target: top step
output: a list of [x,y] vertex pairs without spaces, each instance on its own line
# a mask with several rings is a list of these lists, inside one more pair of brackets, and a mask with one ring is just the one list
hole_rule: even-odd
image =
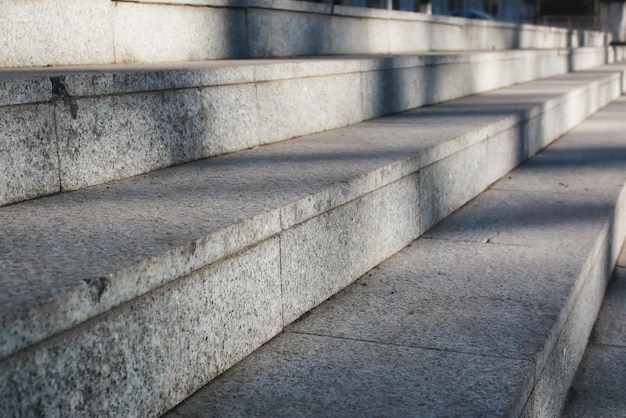
[[121,63],[147,63],[242,58],[256,58],[348,54],[394,54],[420,51],[529,49],[608,45],[611,37],[603,32],[576,31],[499,22],[488,22],[408,12],[371,9],[285,0],[108,0],[40,0],[36,2],[4,0],[0,19],[3,35],[0,41],[0,68]]

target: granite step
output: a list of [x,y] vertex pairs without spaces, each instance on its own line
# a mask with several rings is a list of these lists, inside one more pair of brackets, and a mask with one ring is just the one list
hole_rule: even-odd
[[626,393],[624,389],[626,385],[626,246],[622,250],[604,299],[587,347],[573,384],[568,395],[563,414],[563,418],[588,417],[621,418],[626,414]]
[[165,412],[283,330],[290,323],[398,251],[456,210],[526,159],[623,93],[625,66],[616,64],[536,81],[309,136],[186,164],[76,191],[0,207],[0,377],[0,415],[155,415]]
[[354,124],[387,114],[433,104],[541,78],[589,68],[624,58],[626,49],[593,46],[577,48],[557,48],[537,50],[451,52],[361,56],[315,57],[294,59],[213,61],[157,64],[145,64],[0,70],[0,206],[64,191],[72,191],[188,162]]
[[0,57],[0,67],[27,67],[53,65],[85,65],[115,63],[155,63],[197,60],[262,58],[331,55],[376,54],[399,54],[426,51],[491,50],[561,48],[583,46],[608,46],[612,38],[608,33],[492,21],[488,22],[444,16],[302,1],[280,0],[68,0],[40,0],[36,3],[19,0],[3,0],[3,12],[0,16],[0,27],[5,28],[0,44],[3,53]]
[[[626,231],[626,97],[621,97],[498,182],[414,242],[287,327],[284,332],[169,412],[165,417],[263,416],[340,417],[384,416],[557,417],[580,361]],[[608,374],[613,392],[623,390],[623,382],[615,382]],[[601,357],[609,368],[624,362]],[[609,416],[594,408],[593,413],[573,416]]]

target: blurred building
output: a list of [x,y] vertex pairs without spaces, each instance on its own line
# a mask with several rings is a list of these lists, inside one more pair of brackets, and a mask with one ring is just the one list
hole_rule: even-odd
[[474,10],[487,13],[496,20],[518,23],[528,23],[572,29],[602,30],[611,33],[614,40],[626,42],[626,0],[311,0],[326,3],[379,8],[388,8],[397,10],[414,11],[445,15],[455,11],[466,10]]
[[432,14],[447,14],[456,10],[477,10],[485,12],[498,20],[522,23],[533,23],[536,18],[536,4],[535,0],[432,0]]
[[605,31],[611,33],[614,41],[621,43],[626,42],[626,2],[623,0],[616,0],[603,1],[599,3],[599,14],[600,28]]

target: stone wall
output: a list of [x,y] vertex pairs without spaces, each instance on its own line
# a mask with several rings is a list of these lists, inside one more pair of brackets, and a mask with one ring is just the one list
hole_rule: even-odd
[[409,12],[374,9],[287,0],[34,0],[0,0],[0,27],[4,28],[0,42],[0,68],[143,62],[147,63],[239,58],[253,58],[358,54],[393,54],[422,51],[453,50],[492,50],[536,48],[564,48],[572,46],[603,46],[607,40],[602,32],[571,33],[566,30],[500,22],[487,22]]

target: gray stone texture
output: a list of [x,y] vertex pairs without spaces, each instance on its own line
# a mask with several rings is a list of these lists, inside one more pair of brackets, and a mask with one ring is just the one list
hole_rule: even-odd
[[[537,107],[536,91],[532,83],[525,87],[515,86],[509,94],[498,92],[402,114],[297,140],[221,157],[100,186],[77,194],[69,194],[1,210],[3,291],[2,316],[8,324],[0,341],[4,355],[76,324],[214,261],[374,191],[428,166],[419,174],[421,218],[433,219],[455,209],[470,197],[465,189],[470,167],[481,176],[484,187],[508,170],[519,158],[519,137],[507,133],[526,114]],[[69,124],[80,127],[80,117],[72,119],[72,102],[68,98],[57,105]],[[143,104],[132,95],[110,96],[110,100],[129,100],[139,109]],[[151,93],[159,97],[177,94],[200,94],[192,88],[173,92]],[[563,94],[572,86],[568,83],[555,83],[552,94]],[[84,111],[89,99],[76,99],[77,115]],[[450,182],[444,169],[447,163],[459,182]],[[350,281],[374,265],[367,260]],[[462,198],[443,188],[442,184],[457,188]],[[338,285],[328,285],[337,289],[346,286],[348,271]],[[385,248],[406,244],[406,239],[399,235],[399,240]],[[322,300],[317,294],[306,303],[312,306]],[[163,135],[162,130],[148,124],[154,135]],[[463,153],[476,154],[479,159],[460,158]],[[162,126],[157,116],[149,122]]]
[[[322,55],[329,54],[331,50],[331,32],[329,28],[329,17],[323,14],[303,13],[295,13],[291,11],[256,8],[249,8],[246,13],[249,36],[250,57],[255,58],[281,57],[315,55]],[[353,51],[356,53],[365,51]]]
[[626,309],[623,304],[626,299],[626,273],[623,268],[619,267],[616,270],[616,276],[610,285],[605,296],[600,314],[595,324],[593,333],[590,342],[596,345],[613,346],[626,347]]
[[[381,19],[371,18],[370,19],[359,16],[352,16],[331,16],[327,23],[327,30],[332,42],[332,48],[329,52],[336,54],[383,54],[390,53],[390,46],[392,42],[389,31],[389,21]],[[337,13],[341,13],[342,6],[336,6]]]
[[424,239],[413,243],[407,248],[365,275],[355,283],[288,328],[292,332],[326,336],[343,339],[371,341],[379,343],[467,353],[532,361],[542,346],[570,286],[567,277],[574,274],[581,265],[566,255],[554,261],[542,249]]
[[569,392],[568,400],[564,408],[562,417],[584,417],[588,416],[621,417],[626,409],[626,396],[623,389],[626,381],[626,306],[624,302],[626,298],[626,275],[622,266],[626,251],[622,251],[615,270],[612,282],[608,286],[600,311],[582,361],[578,369],[576,377]]
[[490,183],[489,179],[485,177],[484,163],[489,161],[486,142],[481,142],[438,162],[432,164],[422,169],[420,175],[420,200],[421,204],[420,233],[426,231],[485,189]]
[[[361,87],[362,95],[361,102],[363,119],[372,119],[386,114],[399,112],[426,105],[433,96],[430,86],[436,86],[436,83],[428,83],[427,74],[436,73],[436,70],[425,67],[413,68],[386,69],[377,71],[366,72],[361,75]],[[444,66],[437,66],[438,69],[443,70]]]
[[58,167],[57,142],[55,134],[53,105],[48,104],[35,105],[5,106],[0,108],[0,206],[60,191]]
[[626,399],[624,395],[624,382],[626,382],[626,347],[622,346],[615,347],[611,346],[592,345],[588,347],[582,364],[577,373],[576,381],[570,391],[569,398],[562,415],[563,418],[582,418],[591,417],[622,418],[626,409]]
[[39,77],[29,77],[22,73],[18,75],[18,72],[12,77],[10,73],[4,72],[0,78],[0,106],[4,106],[35,103],[40,102],[50,101],[52,97],[52,91],[50,79]]
[[419,199],[418,194],[418,177],[410,176],[290,229],[281,234],[281,272],[283,276],[283,314],[285,323],[291,322],[349,284],[355,279],[398,251],[418,236]]
[[[623,136],[622,125],[626,130],[626,125],[619,119],[626,109],[626,100],[620,98],[585,122],[584,128],[576,128],[568,133],[568,144],[558,142],[515,171],[493,185],[493,189],[504,190],[520,190],[524,191],[541,190],[546,193],[577,194],[592,196],[602,194],[606,190],[620,191],[626,177],[624,166],[625,152],[621,147]],[[596,206],[597,201],[587,203]],[[589,132],[595,135],[590,137]],[[600,139],[603,145],[599,146]]]
[[237,8],[194,7],[185,5],[145,4],[122,2],[115,2],[113,25],[115,37],[115,62],[151,62],[192,61],[216,59],[249,57],[248,50],[248,36],[246,22],[246,10]]
[[256,105],[258,109],[258,123],[256,127],[258,138],[258,143],[265,144],[354,124],[363,120],[361,105],[361,92],[359,84],[360,77],[358,73],[351,73],[324,77],[291,79],[256,84]]
[[416,142],[414,129],[399,129],[393,137],[386,127],[373,124],[372,128],[358,126],[194,163],[54,197],[3,208],[0,212],[2,231],[0,235],[2,285],[0,309],[4,323],[1,353],[6,355],[23,346],[65,329],[214,261],[266,238],[404,177],[418,169],[417,160],[409,158],[426,145]]
[[189,89],[131,95],[120,95],[66,100],[57,104],[56,114],[62,182],[64,190],[73,190],[211,156],[252,147],[258,144],[257,117],[254,84],[216,87],[208,89]]
[[115,62],[113,43],[113,32],[111,11],[113,2],[101,0],[42,0],[35,2],[26,2],[19,0],[1,0],[0,8],[3,12],[0,16],[0,25],[3,29],[3,35],[0,41],[0,48],[3,52],[0,61],[0,67],[30,67],[52,65],[102,64]]
[[[240,257],[246,249],[271,238],[272,251],[257,256],[280,259],[267,275],[280,284],[278,296],[270,286],[277,322],[266,332],[249,348],[243,335],[229,352],[234,362],[279,331],[281,327],[331,295],[417,237],[424,208],[440,207],[451,212],[470,198],[463,186],[473,174],[483,189],[525,156],[523,121],[544,117],[542,106],[549,110],[567,102],[568,91],[574,102],[594,96],[572,95],[598,80],[620,81],[609,72],[555,77],[549,90],[544,82],[522,86],[320,134],[171,168],[79,191],[4,207],[0,211],[0,320],[5,324],[0,333],[0,361],[13,373],[23,369],[23,380],[9,383],[7,401],[36,406],[27,376],[37,376],[32,358],[54,358],[39,370],[68,362],[67,374],[59,380],[68,389],[77,375],[101,388],[106,381],[117,382],[85,359],[99,337],[87,338],[77,353],[59,353],[66,335],[78,340],[83,328],[101,336],[122,334],[97,328],[109,317],[143,315],[143,305],[134,305],[182,282],[207,266],[209,270]],[[520,301],[487,299],[525,342],[494,344],[480,352],[481,335],[494,336],[488,332],[468,334],[450,349],[490,356],[518,355],[520,361],[534,360],[527,346],[539,345],[543,335],[547,341],[538,364],[551,364],[550,349],[560,335],[550,323],[568,326],[572,302],[585,281],[572,283],[579,275],[566,273],[560,301],[569,305],[562,316],[549,302],[539,306]],[[568,267],[596,272],[591,262],[613,252],[599,236],[609,230],[597,217],[610,215],[607,201],[620,192],[610,180],[593,195],[596,205],[580,206],[578,194],[553,194],[552,218],[567,212],[561,209],[573,205],[573,216],[580,216],[577,232],[597,235],[592,239],[577,237],[576,245],[563,245]],[[173,379],[180,389],[172,389],[152,374],[135,381],[138,395],[120,415],[163,412],[232,363],[218,361],[214,374]],[[460,321],[514,334],[485,309],[479,298],[440,299],[428,312],[448,313],[444,308],[458,301]],[[67,127],[81,129],[79,123],[92,98],[71,96],[57,100],[57,118],[66,118]],[[203,90],[185,88],[172,91],[107,96],[108,100],[129,100],[130,108],[143,106],[138,98],[189,94],[202,96]],[[512,409],[518,412],[532,386],[534,371],[514,378],[524,383]],[[498,216],[519,225],[536,216],[539,225],[547,214],[535,214],[524,204],[521,218]],[[523,202],[529,193],[497,189],[477,204],[487,208],[493,196],[515,195]],[[85,396],[72,394],[70,407],[91,408]],[[149,365],[154,359],[144,352],[126,364]],[[597,149],[618,147],[615,137],[597,140]],[[590,164],[607,179],[621,170]],[[156,115],[138,129],[161,134],[151,123],[161,123]],[[235,330],[248,331],[246,318],[228,324]],[[452,327],[440,334],[426,335],[433,341],[459,331]],[[544,226],[543,235],[526,237],[534,243],[555,231]],[[287,65],[284,69],[293,73],[314,70]],[[587,155],[592,162],[607,156],[603,151]],[[254,273],[263,268],[242,261],[243,267]],[[211,292],[229,292],[227,286],[210,285]],[[336,64],[319,64],[314,71],[324,72]],[[573,327],[570,338],[579,341],[580,330]],[[271,79],[279,74],[265,68],[264,77]],[[136,346],[150,346],[147,333]],[[519,319],[532,314],[531,328]],[[149,393],[162,394],[167,400],[150,399]],[[613,112],[614,126],[620,126],[619,112]],[[168,335],[173,347],[178,347],[177,335]],[[459,181],[447,182],[444,169]],[[226,85],[212,90],[239,88],[243,85]],[[623,234],[624,227],[616,225],[614,235]],[[439,194],[447,199],[424,201]],[[564,238],[576,237],[565,228]],[[183,355],[173,350],[172,361]],[[603,132],[587,128],[587,135]],[[266,83],[284,83],[281,78]],[[487,164],[496,155],[497,164]],[[571,334],[562,334],[566,344]],[[588,258],[584,249],[595,253]],[[106,83],[96,88],[111,88]],[[540,258],[538,264],[550,262]]]
[[[153,174],[147,178],[137,177],[74,194],[70,193],[5,207],[1,212],[2,237],[0,241],[1,291],[0,315],[4,324],[0,341],[2,357],[22,347],[68,328],[226,256],[268,238],[280,231],[280,218],[276,203],[284,199],[295,200],[297,191],[286,186],[283,192],[273,192],[275,183],[260,184],[258,173],[248,161],[240,161],[238,166],[225,159],[220,166],[219,162],[204,162]],[[266,179],[270,179],[271,167],[267,167]],[[263,159],[257,165],[265,165]]]
[[32,347],[18,355],[0,360],[0,411],[1,416],[158,416],[234,364],[279,332],[282,326],[280,299],[280,265],[278,240],[274,238],[205,269],[193,273],[104,315],[95,318],[71,330]]
[[92,0],[40,0],[37,5],[19,0],[2,0],[0,5],[4,11],[0,23],[6,33],[0,45],[5,53],[0,61],[0,67],[24,67],[139,62],[166,62],[232,58],[256,58],[343,54],[398,54],[417,51],[434,51],[536,49],[607,45],[602,32],[582,32],[500,22],[485,22],[416,13],[354,7],[273,0],[150,0],[128,1]]
[[556,330],[561,332],[550,353],[546,358],[545,366],[538,362],[537,377],[533,395],[529,400],[526,406],[526,411],[532,416],[557,416],[562,408],[575,374],[584,352],[586,344],[602,301],[602,297],[606,288],[610,270],[606,268],[604,257],[605,254],[601,254],[593,265],[592,270],[586,273],[586,277],[582,277],[583,284],[578,295],[572,294],[573,306],[569,313],[566,305],[561,313],[561,317],[567,316],[561,327]]
[[[558,63],[566,59],[550,51],[534,52],[489,52],[476,57],[466,54],[435,54],[405,57],[282,61],[261,61],[188,64],[182,67],[163,65],[109,67],[105,72],[89,69],[12,72],[4,73],[5,84],[21,94],[12,100],[16,103],[54,98],[55,102],[55,127],[59,142],[60,185],[65,190],[74,190],[195,160],[357,123],[362,120],[427,104],[431,104],[561,71]],[[540,138],[530,148],[538,149],[618,93],[618,76],[621,66],[610,66],[603,69],[563,76],[563,83],[537,82],[552,107],[561,109],[547,126],[541,118],[520,129],[528,138]],[[469,102],[492,109],[485,116],[505,115],[520,123],[526,114],[541,115],[535,91],[528,87],[511,87],[510,93],[491,93],[484,98],[474,98]],[[538,59],[551,61],[547,70],[529,74],[511,70],[521,62],[533,62]],[[40,194],[34,194],[34,187],[29,190],[13,190],[3,201],[14,202],[48,193],[44,184]],[[564,102],[568,89],[581,88],[590,82],[589,97],[572,95],[572,102]],[[578,106],[578,100],[590,100],[594,106]],[[592,83],[605,78],[608,82],[600,88]],[[512,117],[512,109],[521,113]]]
[[[510,175],[503,183],[514,181],[518,170],[529,180],[531,169],[543,181],[520,183],[521,189],[496,189],[481,195],[428,233],[286,328],[284,333],[181,404],[167,416],[275,415],[280,416],[366,416],[557,416],[581,357],[617,254],[612,246],[624,240],[624,158],[619,157],[624,148],[620,100],[599,113],[597,123],[584,123],[545,153]],[[563,191],[563,182],[575,179],[582,173],[597,185],[592,191],[577,187]],[[491,388],[495,375],[483,368],[485,363],[496,369],[500,380],[496,388]],[[398,353],[418,351],[419,358],[398,357]],[[610,120],[616,135],[601,135]],[[474,392],[473,381],[483,382],[479,393]],[[620,397],[608,403],[609,408],[619,407]],[[326,215],[300,225],[307,228]],[[323,254],[331,265],[336,254]],[[455,357],[464,356],[466,363],[459,366]],[[514,367],[500,369],[501,361]],[[293,262],[306,269],[308,264]],[[605,360],[617,354],[605,354]]]
[[[524,384],[519,375],[529,365],[523,361],[409,347],[384,345],[362,341],[345,340],[309,335],[285,334],[263,347],[254,354],[169,413],[165,417],[195,416],[210,417],[233,416],[318,416],[322,417],[403,416],[466,416],[469,409],[476,416],[501,416],[511,412],[507,409],[518,393],[510,389]],[[486,393],[492,395],[489,402],[484,401]]]
[[[619,95],[614,82],[610,83],[596,91],[592,90],[589,94],[576,95],[572,101],[564,101],[553,107],[550,107],[536,117],[529,120],[519,119],[519,124],[510,130],[425,167],[422,171],[420,189],[420,201],[424,204],[421,220],[421,231],[426,231],[455,210],[529,156],[533,154],[541,148]],[[518,104],[532,97],[519,90],[513,89],[506,96],[510,103]],[[538,110],[535,106],[521,109],[522,114],[534,114]],[[496,164],[486,166],[482,161],[494,161]],[[536,83],[540,87],[544,82],[540,81]],[[604,154],[611,152],[604,149]],[[515,103],[512,97],[517,97]],[[563,81],[568,82],[565,76]],[[617,181],[622,181],[620,176]]]

